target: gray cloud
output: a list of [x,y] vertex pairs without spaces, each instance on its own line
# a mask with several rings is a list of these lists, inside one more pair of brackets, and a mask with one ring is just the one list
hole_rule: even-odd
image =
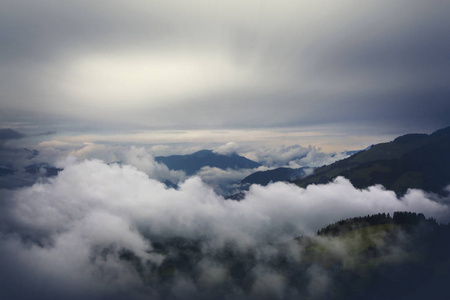
[[448,125],[446,117],[450,109],[447,99],[450,94],[446,82],[450,72],[448,21],[449,4],[441,1],[415,2],[400,1],[393,4],[387,1],[320,3],[282,1],[276,4],[254,1],[243,3],[192,1],[183,4],[167,1],[163,3],[117,2],[112,5],[108,2],[67,1],[63,3],[49,0],[36,3],[20,3],[5,1],[1,16],[0,38],[3,46],[0,52],[2,92],[1,107],[19,118],[41,124],[55,122],[72,128],[81,120],[90,129],[108,126],[135,128],[245,128],[302,127],[314,125],[343,126],[362,124],[368,128],[395,128],[399,131],[427,131]]

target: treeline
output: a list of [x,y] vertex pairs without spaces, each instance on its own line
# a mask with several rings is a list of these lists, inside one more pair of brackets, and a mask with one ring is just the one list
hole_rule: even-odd
[[432,218],[426,218],[423,213],[408,212],[405,211],[401,212],[394,212],[392,218],[389,213],[381,213],[342,220],[318,230],[317,235],[322,236],[335,236],[357,229],[369,226],[380,225],[384,224],[407,225],[415,226],[421,224],[426,224],[438,226],[436,219]]

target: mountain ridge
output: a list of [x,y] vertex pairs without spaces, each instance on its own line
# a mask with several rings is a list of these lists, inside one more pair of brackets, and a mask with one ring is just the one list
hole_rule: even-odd
[[450,126],[429,134],[408,134],[398,137],[394,141],[373,145],[370,149],[355,154],[350,157],[326,166],[316,169],[313,174],[305,178],[293,182],[302,187],[312,184],[321,184],[329,182],[338,176],[342,176],[348,178],[356,188],[366,188],[372,185],[381,184],[390,190],[394,191],[399,195],[403,195],[409,188],[416,188],[439,194],[447,194],[443,188],[450,183]]
[[302,167],[303,168],[296,168],[280,167],[270,170],[264,171],[260,171],[253,173],[241,180],[241,184],[255,184],[266,185],[271,182],[286,181],[290,181],[302,176],[306,174],[306,168]]

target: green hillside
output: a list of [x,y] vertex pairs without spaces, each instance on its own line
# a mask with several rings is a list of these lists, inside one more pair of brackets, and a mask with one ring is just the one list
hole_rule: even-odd
[[381,214],[343,220],[319,230],[316,238],[301,238],[297,241],[306,248],[302,256],[303,264],[310,265],[316,265],[328,272],[335,280],[325,298],[335,299],[444,299],[450,294],[442,285],[449,280],[450,274],[448,267],[450,263],[448,255],[450,231],[449,225],[438,225],[434,219],[426,219],[424,215],[408,212],[394,212],[392,219],[389,215]]

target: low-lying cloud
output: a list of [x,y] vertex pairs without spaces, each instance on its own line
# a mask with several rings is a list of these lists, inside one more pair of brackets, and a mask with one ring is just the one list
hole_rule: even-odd
[[[139,170],[145,172],[150,178],[175,185],[188,177],[183,171],[171,170],[162,163],[155,162],[155,152],[161,155],[173,154],[174,149],[182,153],[187,154],[209,147],[198,145],[194,148],[186,146],[184,150],[179,146],[171,148],[167,145],[136,146],[120,145],[115,145],[97,142],[98,143],[65,142],[57,140],[51,140],[42,142],[32,148],[13,147],[0,149],[0,166],[6,166],[12,171],[0,177],[0,188],[14,188],[30,185],[45,176],[46,170],[41,168],[41,172],[34,174],[27,173],[26,168],[32,165],[42,165],[53,167],[64,168],[68,156],[79,160],[92,159],[99,159],[108,163],[121,163],[134,166]],[[324,153],[318,148],[310,146],[304,147],[299,145],[285,146],[277,146],[231,143],[212,146],[216,153],[227,154],[236,153],[261,163],[263,166],[253,169],[222,169],[205,166],[194,175],[201,177],[202,181],[214,188],[215,192],[221,195],[229,195],[237,192],[242,188],[241,180],[253,173],[260,171],[264,171],[282,166],[294,168],[307,167],[316,167],[331,163],[348,156],[347,152],[337,153]]]
[[[192,177],[180,184],[178,189],[169,188],[133,166],[115,164],[109,165],[99,160],[65,161],[65,170],[47,182],[15,190],[1,190],[1,230],[0,263],[3,270],[11,270],[9,275],[4,271],[1,278],[12,284],[3,286],[0,290],[1,298],[42,299],[50,297],[77,299],[118,299],[123,298],[188,299],[205,295],[216,282],[222,282],[229,272],[227,267],[210,258],[210,253],[218,253],[231,244],[244,252],[253,249],[259,253],[254,259],[262,262],[277,253],[270,246],[292,240],[296,236],[313,233],[327,224],[346,218],[382,212],[406,211],[421,212],[442,222],[449,221],[450,209],[446,201],[418,190],[411,190],[399,200],[393,192],[376,185],[365,190],[355,189],[347,179],[340,177],[327,185],[311,185],[304,189],[288,183],[275,183],[265,187],[253,185],[240,202],[227,200],[217,194],[198,177]],[[179,276],[173,281],[163,284],[155,278],[164,275],[151,271],[164,261],[165,254],[154,250],[157,242],[173,240],[178,238],[196,241],[203,256],[193,268],[198,271],[196,279]],[[230,287],[231,299],[257,297],[269,291],[272,296],[286,287],[283,276],[257,263],[251,271],[254,279],[248,289]],[[310,270],[311,276],[328,280],[321,270],[314,267]],[[131,262],[145,262],[144,267],[135,267]],[[121,259],[130,253],[128,263]],[[296,291],[289,291],[291,298],[296,295]],[[311,290],[318,283],[311,282]]]
[[202,181],[214,189],[214,191],[220,195],[225,195],[225,196],[233,194],[238,193],[244,188],[241,182],[244,178],[256,172],[261,171],[267,171],[269,168],[263,166],[253,169],[234,169],[228,168],[225,170],[215,167],[207,167],[200,168],[200,170],[194,175],[200,177]]
[[306,147],[299,145],[292,145],[288,146],[282,145],[277,146],[259,145],[256,146],[231,142],[216,147],[214,151],[221,154],[228,154],[236,152],[248,158],[258,162],[268,167],[278,167],[287,166],[295,168],[306,167],[317,167],[333,163],[334,162],[345,158],[349,156],[346,151],[339,153],[327,153],[321,152],[321,149],[310,145]]

